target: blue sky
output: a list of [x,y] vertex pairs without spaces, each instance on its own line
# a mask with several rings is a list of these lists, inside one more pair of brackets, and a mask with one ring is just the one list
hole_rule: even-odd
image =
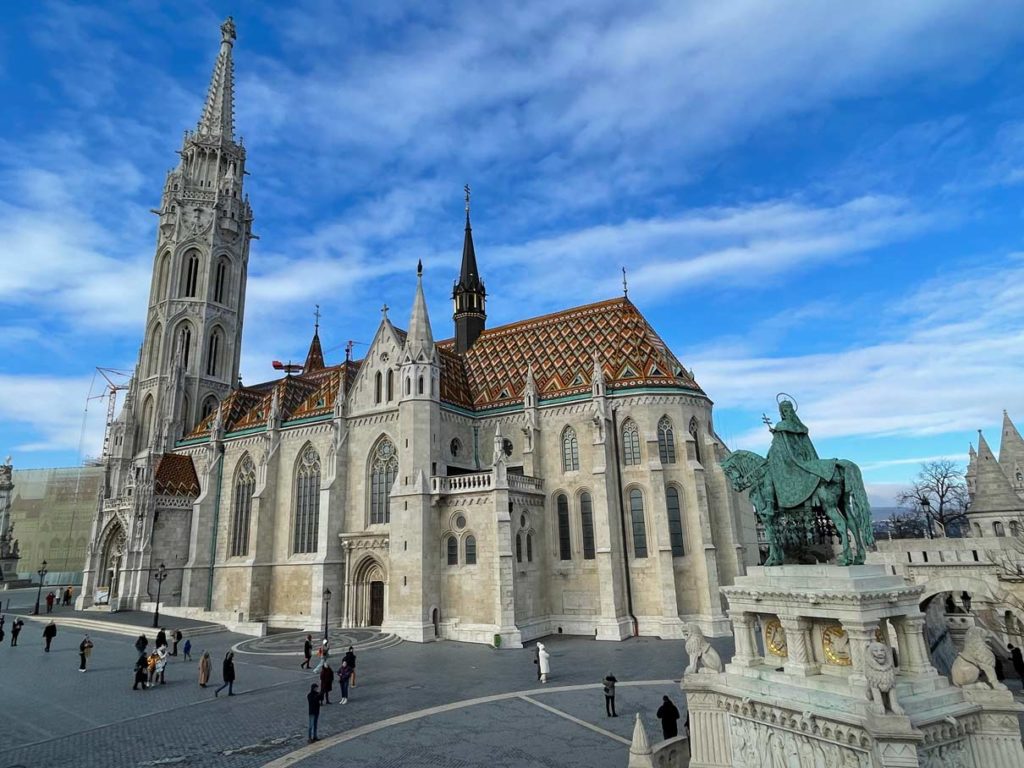
[[302,357],[310,336],[314,303],[323,307],[322,335],[329,363],[341,359],[346,340],[369,341],[385,301],[403,326],[412,298],[416,260],[422,258],[435,335],[450,333],[450,289],[462,250],[462,184],[472,184],[474,235],[493,325],[620,294],[621,266],[629,268],[630,295],[716,403],[716,429],[731,447],[764,448],[768,440],[760,415],[773,410],[777,391],[792,392],[821,452],[860,462],[876,503],[886,503],[927,457],[962,457],[981,427],[995,447],[1003,407],[1024,423],[1024,246],[1024,30],[1020,3],[921,2],[791,3],[452,2],[374,3],[232,3],[16,4],[6,8],[0,40],[0,284],[0,452],[12,452],[17,467],[66,465],[99,452],[103,407],[97,400],[82,419],[95,365],[131,368],[141,342],[160,190],[185,131],[197,122],[226,14],[236,17],[236,126],[248,149],[248,188],[256,218],[245,323],[242,374],[250,382],[271,378],[270,360]]

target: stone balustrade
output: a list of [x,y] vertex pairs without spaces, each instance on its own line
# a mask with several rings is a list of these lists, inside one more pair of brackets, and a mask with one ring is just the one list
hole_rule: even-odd
[[544,483],[543,479],[527,475],[511,474],[508,474],[508,485],[511,490],[538,493],[543,493],[543,487]]
[[[433,494],[442,495],[489,492],[499,487],[495,472],[490,471],[470,474],[449,476],[431,476],[431,490]],[[521,492],[543,494],[543,479],[530,476],[510,473],[506,475],[508,489]]]

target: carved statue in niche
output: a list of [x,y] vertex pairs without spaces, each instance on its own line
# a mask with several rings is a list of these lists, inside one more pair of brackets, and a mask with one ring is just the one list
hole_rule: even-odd
[[866,664],[865,675],[869,688],[869,693],[872,703],[872,710],[877,714],[885,714],[887,709],[896,715],[903,715],[904,711],[898,702],[895,690],[895,673],[891,649],[887,646],[877,641],[870,641],[867,646]]
[[684,676],[695,672],[708,673],[723,672],[723,666],[720,656],[705,638],[699,625],[693,621],[683,625],[683,637],[685,641],[685,648],[689,658],[689,662],[684,672]]

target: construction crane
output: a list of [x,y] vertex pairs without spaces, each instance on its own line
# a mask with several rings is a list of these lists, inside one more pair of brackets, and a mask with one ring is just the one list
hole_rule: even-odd
[[95,395],[91,394],[92,387],[86,401],[85,412],[83,416],[83,440],[90,401],[107,397],[107,411],[101,458],[102,463],[109,457],[111,433],[115,416],[117,392],[128,389],[128,382],[116,383],[115,378],[129,379],[132,372],[109,368],[97,367],[95,372],[106,381],[105,391]]

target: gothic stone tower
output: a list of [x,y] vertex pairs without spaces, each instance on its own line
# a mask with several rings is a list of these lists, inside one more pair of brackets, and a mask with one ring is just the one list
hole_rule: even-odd
[[164,471],[175,485],[183,481],[171,471],[176,457],[164,455],[202,419],[213,412],[234,387],[238,378],[252,211],[244,194],[245,150],[233,134],[233,44],[237,34],[231,17],[220,26],[221,42],[205,103],[196,131],[185,133],[178,166],[168,173],[161,198],[154,265],[143,345],[122,413],[112,430],[104,494],[94,525],[83,588],[83,599],[92,600],[91,589],[105,588],[124,605],[133,606],[148,593],[148,572],[162,555],[151,550],[162,489],[158,469],[164,460]]

